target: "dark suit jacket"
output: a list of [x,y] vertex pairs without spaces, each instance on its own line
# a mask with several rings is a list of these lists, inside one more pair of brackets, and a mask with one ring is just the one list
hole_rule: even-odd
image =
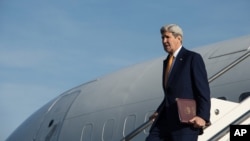
[[181,124],[179,120],[176,103],[176,98],[184,98],[195,99],[197,103],[197,116],[198,116],[209,122],[210,116],[210,105],[211,107],[210,98],[210,90],[208,82],[206,69],[202,57],[197,53],[188,50],[183,47],[182,48],[176,57],[175,60],[174,66],[173,66],[169,77],[167,86],[165,86],[165,71],[168,57],[165,61],[164,59],[163,68],[163,88],[165,95],[163,102],[160,105],[157,110],[159,114],[159,118],[156,120],[155,124],[157,124],[163,128],[165,128],[164,130],[168,131],[174,134],[183,134],[181,133],[188,134],[197,133],[198,129],[193,128],[193,126],[185,124]]

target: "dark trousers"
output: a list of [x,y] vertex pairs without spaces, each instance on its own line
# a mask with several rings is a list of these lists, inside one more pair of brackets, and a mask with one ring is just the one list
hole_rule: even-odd
[[161,127],[155,126],[153,127],[152,127],[149,135],[146,139],[146,141],[197,141],[198,139],[198,134],[182,134],[180,135],[181,134],[174,135],[176,134],[170,134],[172,133],[166,130],[162,130]]

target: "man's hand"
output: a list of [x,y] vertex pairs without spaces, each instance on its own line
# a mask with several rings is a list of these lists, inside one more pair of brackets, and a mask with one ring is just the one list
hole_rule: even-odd
[[195,128],[204,128],[206,124],[206,121],[200,117],[198,116],[196,116],[190,120],[189,119],[189,123],[192,123],[193,124]]
[[149,120],[155,121],[155,120],[158,115],[158,113],[156,112],[152,114],[149,118]]

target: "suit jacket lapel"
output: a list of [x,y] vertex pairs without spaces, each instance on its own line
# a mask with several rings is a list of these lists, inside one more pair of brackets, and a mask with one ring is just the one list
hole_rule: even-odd
[[168,61],[169,55],[168,56],[164,61],[163,64],[163,73],[162,77],[163,75],[162,79],[163,77],[162,82],[163,88],[167,87],[166,86],[166,79],[165,81],[166,75],[166,69]]
[[180,71],[182,66],[182,62],[183,62],[185,58],[184,58],[186,51],[186,50],[183,46],[175,59],[174,66],[173,66],[168,80],[168,84],[171,84],[175,77],[178,76],[179,72]]

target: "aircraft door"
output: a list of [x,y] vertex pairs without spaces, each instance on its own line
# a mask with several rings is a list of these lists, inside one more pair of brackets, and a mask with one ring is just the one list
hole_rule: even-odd
[[67,113],[70,108],[72,103],[78,95],[79,95],[80,91],[76,91],[71,93],[63,95],[54,101],[53,103],[48,110],[40,127],[34,140],[35,141],[56,141],[60,132],[64,119],[67,114]]

